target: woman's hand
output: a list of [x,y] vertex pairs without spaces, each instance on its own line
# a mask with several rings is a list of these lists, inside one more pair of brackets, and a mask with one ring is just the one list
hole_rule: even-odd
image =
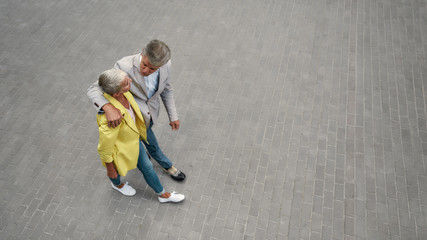
[[114,163],[106,163],[107,172],[107,176],[110,178],[115,179],[118,177],[118,173],[113,164]]

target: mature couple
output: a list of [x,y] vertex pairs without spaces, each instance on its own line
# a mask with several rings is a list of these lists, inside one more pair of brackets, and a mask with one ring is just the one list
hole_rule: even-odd
[[120,178],[126,175],[128,171],[137,168],[141,171],[147,183],[158,195],[158,199],[161,203],[168,202],[181,202],[186,196],[175,192],[166,192],[161,183],[145,150],[146,148],[150,156],[157,161],[174,180],[182,182],[185,178],[185,174],[174,167],[171,162],[162,152],[152,129],[158,118],[160,107],[159,95],[162,100],[168,114],[172,130],[177,130],[180,126],[174,100],[172,87],[170,83],[170,49],[164,42],[157,40],[151,40],[140,54],[125,57],[116,62],[113,69],[107,70],[100,75],[98,81],[88,88],[87,95],[98,111],[97,120],[99,128],[99,140],[98,151],[103,164],[107,170],[107,175],[111,181],[112,188],[127,196],[133,196],[137,192],[127,182],[123,183]]

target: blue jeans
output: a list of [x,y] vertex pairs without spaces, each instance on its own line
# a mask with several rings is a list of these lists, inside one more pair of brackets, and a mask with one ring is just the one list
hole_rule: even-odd
[[150,124],[147,130],[147,138],[148,144],[144,142],[145,145],[151,157],[155,160],[165,169],[169,169],[172,165],[171,161],[164,155],[159,146],[156,137],[153,132],[152,129],[153,122],[151,121],[150,120]]
[[[138,160],[137,167],[141,172],[143,174],[144,178],[147,183],[157,194],[161,194],[164,193],[164,188],[163,188],[150,160],[149,159],[144,147],[140,140],[139,145],[139,155]],[[116,179],[114,179],[110,178],[113,184],[117,186],[121,184],[120,175],[118,175]]]

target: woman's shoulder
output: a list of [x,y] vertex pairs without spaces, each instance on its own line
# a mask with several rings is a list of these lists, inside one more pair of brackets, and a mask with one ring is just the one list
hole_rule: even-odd
[[108,125],[108,121],[106,117],[105,113],[101,113],[103,114],[97,114],[97,120],[98,126],[107,125]]

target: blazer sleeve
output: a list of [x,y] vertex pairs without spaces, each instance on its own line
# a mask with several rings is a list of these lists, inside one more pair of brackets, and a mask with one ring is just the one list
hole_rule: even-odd
[[103,93],[101,89],[98,84],[98,81],[95,81],[87,90],[87,96],[97,111],[98,112],[103,109],[101,107],[110,102],[103,96]]
[[165,81],[165,85],[164,89],[160,95],[162,99],[164,105],[169,117],[170,122],[178,120],[178,116],[175,104],[173,93],[173,88],[171,84],[170,83],[170,73],[171,61],[169,60],[167,64],[168,73],[168,77]]
[[115,143],[117,139],[118,134],[120,130],[120,126],[115,127],[117,128],[112,128],[108,127],[108,122],[107,124],[106,118],[104,122],[103,120],[99,125],[99,137],[98,152],[100,156],[100,159],[105,163],[109,163],[113,162],[113,153],[115,149]]

